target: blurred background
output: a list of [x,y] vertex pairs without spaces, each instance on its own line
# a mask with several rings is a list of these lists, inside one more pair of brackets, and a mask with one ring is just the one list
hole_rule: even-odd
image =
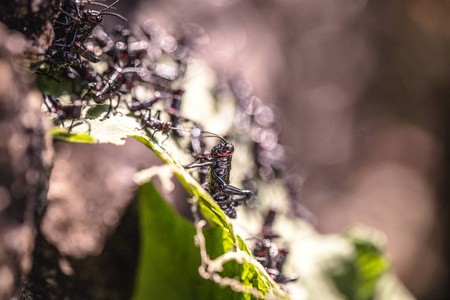
[[[291,158],[292,172],[300,175],[302,203],[318,217],[317,230],[322,233],[336,233],[353,224],[362,223],[384,232],[387,238],[387,251],[400,278],[419,300],[441,300],[450,298],[449,272],[450,248],[450,208],[447,202],[449,194],[449,125],[447,120],[450,73],[450,3],[442,0],[430,1],[420,0],[398,1],[378,0],[302,0],[294,1],[192,0],[124,1],[117,3],[117,11],[126,16],[130,24],[143,22],[149,18],[155,19],[168,31],[182,23],[195,23],[205,29],[208,43],[200,49],[199,55],[217,70],[226,74],[238,74],[252,83],[254,95],[273,108],[281,125],[280,143],[285,145]],[[43,225],[44,232],[52,232],[49,238],[63,253],[78,257],[100,254],[106,233],[118,223],[133,189],[132,176],[139,167],[156,163],[157,158],[148,156],[148,149],[134,141],[128,141],[124,147],[96,144],[94,152],[90,145],[55,143],[57,154],[49,191],[49,210]],[[116,20],[106,19],[111,28]]]
[[317,229],[323,233],[336,233],[354,223],[366,224],[384,232],[388,240],[387,250],[401,279],[418,299],[448,299],[450,295],[448,260],[450,256],[449,240],[448,171],[448,146],[450,139],[447,120],[450,71],[450,6],[448,1],[330,0],[272,1],[212,0],[119,2],[118,7],[132,21],[140,22],[150,17],[156,19],[165,28],[181,23],[195,23],[206,29],[210,42],[200,50],[201,54],[214,68],[227,73],[236,72],[252,81],[254,94],[275,108],[282,128],[280,139],[292,157],[292,171],[302,176],[301,202],[318,217]]

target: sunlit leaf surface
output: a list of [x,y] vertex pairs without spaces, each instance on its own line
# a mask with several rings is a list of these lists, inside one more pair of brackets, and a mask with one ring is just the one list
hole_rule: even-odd
[[[156,190],[152,183],[146,183],[141,186],[139,193],[141,233],[141,247],[137,285],[134,296],[134,300],[147,299],[252,299],[250,294],[235,292],[228,287],[223,288],[212,281],[202,278],[198,271],[201,261],[199,248],[195,246],[194,239],[196,232],[193,224],[177,215]],[[233,260],[224,265],[223,271],[220,275],[224,277],[237,278],[245,285],[252,286],[265,293],[272,288],[265,275],[254,265],[245,262],[241,264]],[[206,241],[207,254],[214,259],[235,248],[234,241],[227,230],[220,226],[216,226],[203,230]]]

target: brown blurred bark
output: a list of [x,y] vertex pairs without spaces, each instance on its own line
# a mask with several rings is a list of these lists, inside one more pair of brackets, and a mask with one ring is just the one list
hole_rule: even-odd
[[8,299],[18,293],[18,288],[21,277],[31,269],[31,257],[34,241],[36,218],[44,209],[52,158],[52,150],[50,137],[47,133],[49,126],[41,111],[41,104],[42,100],[40,94],[32,89],[32,80],[18,64],[23,54],[27,43],[22,35],[16,32],[8,31],[4,25],[0,23],[0,159],[0,299]]
[[0,23],[0,188],[0,299],[9,299],[19,294],[20,280],[30,271],[36,226],[45,208],[49,177],[53,158],[53,150],[50,136],[48,135],[49,123],[41,111],[42,96],[33,87],[33,80],[24,69],[24,53],[30,50],[41,55],[52,39],[51,21],[57,8],[55,0],[30,1],[16,0],[14,1],[1,1],[0,6],[0,20],[6,24]]
[[[1,25],[0,30],[0,254],[0,300],[15,297],[26,299],[126,299],[132,295],[138,248],[138,224],[135,205],[129,208],[127,216],[123,217],[124,211],[131,201],[134,186],[132,175],[141,167],[155,164],[157,158],[144,146],[137,142],[121,147],[110,145],[83,145],[60,143],[61,149],[52,177],[53,194],[49,193],[50,209],[46,210],[47,192],[51,165],[53,161],[53,146],[48,135],[47,117],[41,112],[42,98],[39,92],[32,90],[33,79],[25,75],[23,59],[40,60],[53,38],[52,20],[61,1],[57,0],[46,0],[30,1],[17,0],[0,2],[0,20],[5,22],[8,28],[22,32],[26,37]],[[57,191],[64,186],[62,193]],[[108,236],[115,230],[114,236]],[[120,226],[116,228],[121,218]]]
[[0,21],[6,24],[8,28],[22,33],[38,48],[47,48],[51,43],[53,38],[52,27],[52,21],[55,15],[59,10],[61,4],[61,0],[39,0],[35,1],[29,0],[13,0],[9,1],[4,1],[0,2]]

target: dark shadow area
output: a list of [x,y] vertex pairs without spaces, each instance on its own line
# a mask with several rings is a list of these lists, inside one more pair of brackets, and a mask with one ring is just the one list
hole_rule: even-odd
[[47,241],[43,235],[39,233],[36,238],[36,246],[33,257],[33,268],[21,288],[21,299],[27,300],[36,299],[129,299],[132,295],[139,251],[139,225],[137,201],[133,201],[129,206],[116,229],[107,241],[101,254],[97,256],[88,256],[82,259],[78,259],[71,257],[63,257],[57,249]]

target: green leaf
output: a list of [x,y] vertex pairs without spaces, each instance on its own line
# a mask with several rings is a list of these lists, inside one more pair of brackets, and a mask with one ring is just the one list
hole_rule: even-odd
[[51,132],[54,138],[71,142],[86,143],[94,143],[95,141],[90,135],[84,134],[68,134],[66,130],[59,128],[53,128]]
[[[64,94],[71,94],[76,87],[79,86],[80,81],[79,79],[75,80],[67,79],[60,79],[59,83],[54,79],[52,79],[44,75],[35,75],[35,82],[38,88],[42,93],[51,95],[55,97],[58,97]],[[49,71],[48,70],[42,71],[44,72]]]
[[347,231],[342,235],[347,239],[354,249],[354,256],[344,258],[341,262],[340,268],[335,268],[334,270],[330,270],[332,275],[332,279],[337,290],[344,295],[350,300],[366,300],[375,299],[377,287],[382,277],[390,268],[390,264],[387,258],[383,253],[381,248],[381,244],[375,232],[359,227],[355,227]]
[[115,115],[111,113],[109,117],[105,117],[108,111],[109,105],[99,105],[94,109],[90,109],[86,110],[85,118],[90,125],[90,132],[89,129],[89,125],[81,120],[75,120],[70,133],[64,128],[59,128],[51,131],[55,138],[63,139],[75,142],[86,142],[86,140],[80,140],[76,137],[89,135],[92,139],[92,143],[110,143],[118,145],[123,145],[129,136],[145,136],[147,135],[145,131],[139,129],[140,125],[134,116],[128,115],[122,115],[121,112],[116,113]]
[[135,294],[132,299],[201,299],[202,294],[196,294],[200,291],[192,289],[192,285],[203,289],[207,292],[213,288],[213,283],[202,279],[197,270],[200,263],[200,254],[194,243],[195,227],[189,222],[177,216],[150,182],[141,186],[139,195],[140,207],[141,241],[141,246]]
[[[139,196],[140,206],[141,244],[139,264],[134,300],[147,299],[254,299],[250,294],[234,292],[229,286],[224,288],[212,281],[201,277],[198,270],[201,260],[199,248],[195,246],[194,241],[196,230],[192,223],[178,216],[160,195],[152,183],[145,183],[140,187]],[[224,277],[238,278],[244,285],[257,287],[264,294],[268,292],[269,286],[264,279],[267,279],[256,266],[248,262],[240,263],[232,260],[224,264],[224,268],[220,275]],[[208,255],[214,259],[235,248],[234,241],[227,230],[220,226],[216,226],[203,230]]]

